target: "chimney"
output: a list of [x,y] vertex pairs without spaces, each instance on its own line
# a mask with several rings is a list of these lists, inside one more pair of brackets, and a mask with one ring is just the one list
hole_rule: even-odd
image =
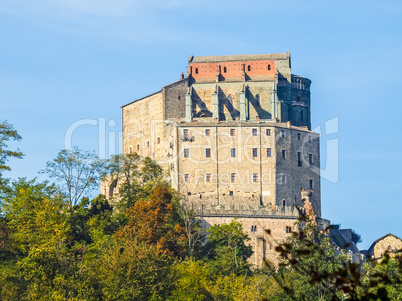
[[260,117],[258,116],[256,116],[256,122],[259,123],[260,121]]
[[182,72],[180,76],[180,79],[184,79],[184,73]]

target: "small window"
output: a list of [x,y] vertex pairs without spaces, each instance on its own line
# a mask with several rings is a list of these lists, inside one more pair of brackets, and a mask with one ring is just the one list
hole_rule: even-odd
[[280,181],[281,183],[279,184],[286,184],[286,175],[282,174],[280,176]]
[[271,70],[271,65],[269,63],[267,69],[270,70]]
[[235,136],[235,129],[230,129],[230,136]]
[[185,174],[184,176],[184,180],[187,184],[189,181],[189,174]]
[[258,182],[258,173],[253,173],[253,182],[256,183]]
[[236,149],[235,148],[231,148],[231,157],[236,157]]
[[301,102],[301,97],[299,95],[297,98],[297,102]]
[[266,129],[266,135],[269,136],[271,135],[271,129]]
[[258,156],[257,149],[258,148],[253,148],[252,153],[253,157],[257,157]]
[[234,183],[236,182],[236,173],[231,173],[231,182]]
[[185,148],[187,149],[184,149],[184,157],[187,158],[189,157],[189,149]]
[[252,66],[248,65],[248,69],[246,70],[251,71],[251,67]]
[[233,196],[233,191],[229,191],[229,195],[232,196]]
[[283,200],[282,202],[282,206],[285,207],[286,205],[286,200]]
[[189,130],[188,129],[184,129],[183,132],[183,137],[186,141],[188,139],[189,135]]
[[285,137],[285,131],[283,130],[281,130],[281,137]]
[[313,180],[310,179],[309,182],[309,188],[312,189],[313,189]]
[[271,235],[271,230],[270,229],[266,229],[265,232],[269,235]]
[[252,129],[252,134],[253,136],[257,136],[257,129]]
[[224,73],[228,72],[227,71],[227,67],[224,67]]
[[257,93],[256,98],[257,105],[260,105],[260,95],[258,94]]
[[210,148],[207,148],[206,151],[206,157],[209,158],[211,157],[211,153]]
[[297,152],[297,158],[298,166],[302,166],[301,155],[301,153],[299,152]]
[[196,68],[195,71],[196,74],[198,74],[198,68]]
[[309,164],[313,164],[313,155],[311,154],[309,154]]
[[205,136],[210,136],[210,129],[205,129]]
[[137,145],[137,150],[141,149],[140,148],[140,145],[138,143]]
[[392,248],[390,244],[387,249],[390,251],[392,250]]
[[211,175],[212,174],[208,173],[206,175],[206,182],[211,182]]
[[286,150],[282,150],[282,159],[286,159]]
[[291,227],[288,227],[287,225],[286,229],[286,233],[291,233]]
[[299,133],[297,133],[297,140],[301,141],[299,140],[301,140],[301,134]]
[[157,140],[157,144],[160,144],[160,137],[158,137]]
[[271,157],[271,148],[267,148],[267,157]]

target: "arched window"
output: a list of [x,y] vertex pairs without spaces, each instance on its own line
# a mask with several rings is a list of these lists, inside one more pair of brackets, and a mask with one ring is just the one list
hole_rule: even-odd
[[110,197],[112,196],[117,185],[117,180],[114,180],[111,185],[109,191],[109,197]]
[[248,71],[251,71],[251,67],[252,66],[248,65]]
[[271,66],[272,65],[268,64],[268,70],[271,70]]
[[227,68],[225,66],[224,68],[224,73],[228,72],[227,71]]
[[389,252],[392,248],[391,245],[389,245],[388,248]]
[[198,74],[198,68],[196,68],[195,71],[196,74]]
[[285,201],[284,199],[282,204],[284,208],[286,205],[286,200]]

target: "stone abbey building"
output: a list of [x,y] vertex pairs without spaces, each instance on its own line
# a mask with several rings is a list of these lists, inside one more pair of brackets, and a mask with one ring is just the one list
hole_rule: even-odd
[[[164,168],[172,186],[186,197],[187,202],[191,202],[206,226],[230,222],[234,217],[242,222],[245,230],[250,236],[254,251],[252,262],[259,265],[264,258],[276,262],[275,246],[291,232],[298,215],[297,207],[304,207],[306,203],[314,208],[319,219],[321,215],[319,135],[311,131],[310,102],[310,79],[291,74],[291,61],[289,53],[253,55],[205,56],[188,58],[187,75],[182,74],[180,80],[163,87],[157,92],[123,106],[123,153],[135,152],[144,157],[148,156],[154,159]],[[113,191],[108,183],[102,183],[101,191],[109,197]]]

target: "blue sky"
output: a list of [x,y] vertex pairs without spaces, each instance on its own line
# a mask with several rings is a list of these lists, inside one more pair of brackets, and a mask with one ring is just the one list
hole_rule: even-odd
[[[339,118],[339,132],[331,137],[339,139],[339,180],[335,183],[322,180],[322,198],[323,216],[345,228],[352,228],[362,235],[364,241],[359,247],[368,248],[372,241],[389,232],[402,237],[402,201],[400,191],[402,180],[402,146],[400,118],[402,110],[402,100],[399,91],[402,80],[402,1],[298,1],[294,0],[274,1],[187,1],[71,0],[13,1],[0,0],[0,119],[8,119],[24,138],[17,146],[26,154],[25,159],[10,161],[13,171],[5,175],[14,178],[23,176],[32,177],[64,147],[64,135],[71,124],[84,119],[99,123],[105,121],[107,134],[117,135],[121,129],[121,105],[156,91],[162,86],[179,79],[180,73],[185,71],[189,55],[206,55],[272,53],[291,51],[293,73],[312,79],[312,126],[316,127],[335,117]],[[74,131],[73,143],[86,150],[98,150],[98,126],[85,125]],[[322,150],[325,151],[326,137],[322,138]],[[115,148],[117,139],[110,138]]]

